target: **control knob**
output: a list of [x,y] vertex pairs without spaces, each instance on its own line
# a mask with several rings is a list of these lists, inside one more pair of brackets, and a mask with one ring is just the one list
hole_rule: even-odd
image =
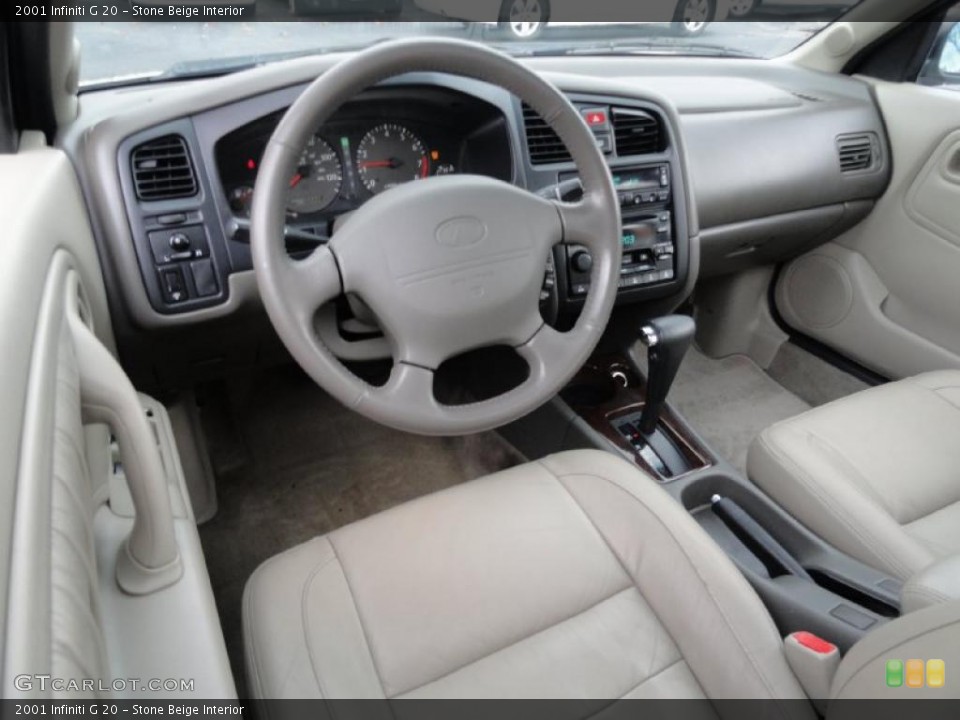
[[169,244],[172,249],[177,252],[185,251],[190,249],[191,242],[189,237],[186,234],[179,232],[172,234],[169,239]]
[[572,258],[572,265],[575,270],[581,273],[588,273],[591,271],[593,264],[593,259],[589,252],[581,251],[574,254]]

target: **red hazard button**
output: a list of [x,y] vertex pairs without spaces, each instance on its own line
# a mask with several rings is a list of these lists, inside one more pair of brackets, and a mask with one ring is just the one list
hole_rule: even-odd
[[588,108],[580,111],[588,126],[595,131],[600,131],[609,129],[609,118],[607,108]]

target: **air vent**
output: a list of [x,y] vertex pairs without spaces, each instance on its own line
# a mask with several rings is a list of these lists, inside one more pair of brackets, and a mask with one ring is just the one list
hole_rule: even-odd
[[877,136],[871,132],[867,134],[844,136],[839,137],[837,141],[841,173],[851,173],[867,171],[876,167],[879,159],[879,142]]
[[136,147],[131,154],[131,164],[137,197],[142,200],[151,201],[188,197],[195,195],[198,189],[186,142],[181,135],[168,135]]
[[665,149],[663,129],[660,120],[653,115],[642,110],[622,108],[612,108],[611,114],[614,128],[617,155],[621,157],[643,155],[661,152]]
[[535,165],[553,163],[561,163],[570,162],[572,158],[564,143],[554,131],[532,107],[523,104],[523,112],[530,162]]

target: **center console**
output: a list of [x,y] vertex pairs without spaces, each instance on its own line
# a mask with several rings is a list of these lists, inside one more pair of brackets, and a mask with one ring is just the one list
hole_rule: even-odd
[[761,597],[783,636],[798,631],[808,631],[833,643],[844,653],[864,636],[901,614],[901,582],[840,552],[800,524],[727,462],[718,456],[669,404],[662,403],[683,353],[688,328],[677,316],[650,321],[641,330],[641,339],[625,351],[595,355],[554,402],[501,432],[526,455],[533,457],[574,448],[596,448],[615,452],[634,464],[683,506],[704,531],[722,548]]
[[660,428],[688,463],[683,474],[665,473],[657,460],[648,457],[640,426],[650,384],[641,372],[636,354],[642,347],[623,353],[595,357],[563,392],[561,401],[571,410],[573,425],[582,428],[577,444],[615,450],[659,482],[663,488],[679,502],[730,557],[763,600],[784,636],[795,631],[807,630],[838,645],[844,652],[870,631],[900,615],[900,582],[843,554],[807,530],[709,448],[675,410],[666,405],[660,415]]
[[[678,252],[678,236],[675,224],[671,166],[668,162],[611,169],[612,179],[618,194],[623,220],[622,246],[623,254],[619,285],[621,298],[640,297],[636,291],[668,287],[674,284],[680,274],[679,261],[684,260]],[[565,246],[562,250],[561,264],[565,270],[564,287],[567,297],[573,301],[582,300],[589,292],[591,284],[590,275],[593,264],[589,251],[583,246]],[[574,173],[560,174],[561,186],[577,177]]]

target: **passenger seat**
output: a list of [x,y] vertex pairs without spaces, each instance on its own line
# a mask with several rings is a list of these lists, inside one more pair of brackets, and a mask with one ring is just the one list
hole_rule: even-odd
[[903,581],[941,558],[960,553],[960,371],[940,371],[874,388],[776,424],[760,434],[749,450],[748,471],[750,478],[803,524],[840,550]]

